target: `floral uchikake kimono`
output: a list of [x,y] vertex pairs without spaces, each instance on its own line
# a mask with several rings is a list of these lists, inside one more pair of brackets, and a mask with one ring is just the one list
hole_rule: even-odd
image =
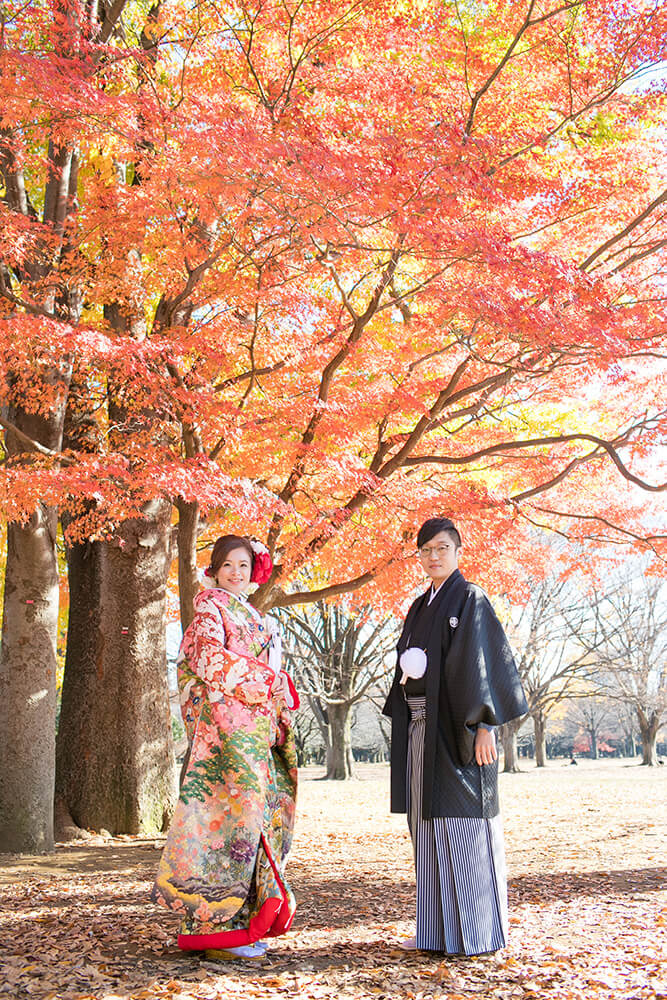
[[295,745],[288,710],[298,707],[298,697],[287,674],[275,670],[257,657],[275,638],[275,622],[262,616],[246,602],[223,589],[209,589],[195,597],[195,618],[184,634],[179,660],[179,684],[182,710],[191,750],[177,805],[158,870],[152,896],[153,900],[183,915],[178,942],[181,949],[209,949],[234,947],[286,932],[296,911],[294,897],[284,878],[285,860],[292,841],[297,777]]

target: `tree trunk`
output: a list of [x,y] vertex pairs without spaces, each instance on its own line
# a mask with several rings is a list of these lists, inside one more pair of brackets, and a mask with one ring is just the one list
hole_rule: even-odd
[[535,751],[536,767],[544,767],[546,764],[546,718],[542,709],[537,709],[532,716],[534,727]]
[[516,773],[519,771],[518,762],[517,739],[517,734],[521,724],[520,720],[513,720],[510,722],[506,723],[499,727],[499,734],[503,749],[504,762],[503,773]]
[[170,565],[169,548],[171,504],[161,500],[146,505],[144,518],[123,522],[114,541],[76,545],[67,553],[70,570],[70,618],[57,753],[56,788],[78,826],[120,833],[153,833],[166,829],[176,797],[176,779],[166,672],[166,581]]
[[178,526],[178,572],[181,627],[184,632],[194,618],[194,610],[193,601],[200,588],[197,573],[196,545],[199,521],[199,505],[195,502],[189,503],[179,497],[175,502],[179,513]]
[[0,852],[46,853],[53,849],[53,808],[56,690],[56,647],[59,589],[55,539],[57,520],[55,510],[39,507],[25,525],[10,523],[7,529],[7,550],[0,674]]
[[598,749],[597,733],[597,729],[591,727],[589,729],[589,733],[591,744],[591,755],[592,759],[597,760],[599,756]]
[[640,708],[637,708],[637,712],[640,734],[642,745],[642,765],[647,766],[653,766],[657,765],[657,759],[656,746],[657,734],[660,727],[660,719],[657,712],[652,713],[649,718]]
[[327,733],[327,763],[326,780],[345,780],[353,777],[353,760],[351,744],[351,706],[346,703],[343,704],[327,705],[328,722]]
[[[53,848],[53,795],[56,705],[56,656],[59,586],[56,546],[57,516],[55,510],[39,504],[26,524],[8,523],[3,617],[0,658],[0,852],[50,852]],[[55,392],[55,397],[47,416],[27,412],[17,406],[9,406],[5,414],[20,433],[54,451],[61,450],[67,388],[71,371],[63,369],[44,373],[48,394]],[[4,441],[5,452],[17,462],[30,462],[30,444],[7,428]]]

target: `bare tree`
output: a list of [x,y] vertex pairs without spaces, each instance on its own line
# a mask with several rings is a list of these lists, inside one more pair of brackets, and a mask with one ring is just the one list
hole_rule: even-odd
[[596,659],[598,687],[605,696],[631,707],[636,715],[642,746],[642,764],[650,766],[656,763],[656,736],[667,715],[667,603],[663,584],[658,580],[625,578],[612,592],[598,595],[592,603],[595,627],[594,646],[582,635],[577,639]]
[[610,705],[605,699],[595,695],[574,698],[569,713],[569,720],[575,736],[583,732],[588,739],[592,759],[599,759],[599,743],[608,735],[612,722],[613,714],[610,710]]
[[[529,600],[513,614],[510,627],[515,645],[518,649],[517,664],[534,727],[536,765],[541,768],[546,762],[546,728],[548,716],[555,706],[570,694],[577,683],[590,672],[591,653],[588,647],[596,645],[590,635],[590,606],[567,580],[553,574],[531,588]],[[506,771],[516,771],[516,735],[522,723],[523,719],[508,724],[501,729]],[[589,636],[588,645],[584,648],[575,644],[573,634]]]
[[353,776],[353,763],[351,741],[351,711],[353,706],[365,697],[394,664],[388,667],[387,660],[395,645],[395,628],[384,619],[373,619],[371,607],[353,613],[343,604],[320,602],[282,613],[281,618],[287,633],[286,658],[302,691],[306,696],[320,727],[326,748],[326,779],[343,780]]
[[381,762],[387,759],[389,747],[385,724],[390,721],[381,714],[373,698],[367,695],[353,706],[351,729],[352,734],[353,756],[356,761]]
[[388,671],[380,677],[377,684],[370,688],[367,694],[367,698],[372,705],[376,714],[378,726],[383,742],[383,749],[389,756],[391,749],[391,719],[383,715],[382,711],[392,685],[393,679],[393,673],[392,668],[394,664],[390,662]]
[[637,744],[639,742],[639,734],[636,713],[631,706],[625,703],[616,701],[614,705],[617,727],[622,737],[624,745],[624,755],[628,757],[634,757],[637,752]]
[[293,724],[298,766],[303,766],[311,762],[313,754],[320,754],[322,746],[322,737],[319,724],[309,704],[301,706],[294,714]]

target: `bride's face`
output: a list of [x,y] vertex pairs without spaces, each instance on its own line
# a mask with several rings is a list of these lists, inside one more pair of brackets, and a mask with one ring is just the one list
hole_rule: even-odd
[[215,577],[218,586],[238,595],[244,592],[249,585],[252,568],[251,559],[245,548],[240,547],[230,551],[225,560],[217,572]]

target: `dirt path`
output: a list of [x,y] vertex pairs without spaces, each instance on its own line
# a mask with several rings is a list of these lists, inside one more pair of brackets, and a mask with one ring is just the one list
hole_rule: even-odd
[[300,791],[298,832],[290,864],[290,877],[300,904],[293,931],[275,943],[266,963],[217,966],[183,954],[175,946],[176,920],[147,901],[161,841],[118,838],[59,848],[54,856],[38,858],[0,858],[0,996],[18,1000],[150,1000],[164,998],[183,1000],[299,996],[305,1000],[334,997],[420,998],[602,998],[606,1000],[644,1000],[667,996],[663,962],[667,923],[666,832],[659,824],[667,803],[667,777],[662,771],[606,762],[570,768],[561,764],[502,778],[501,788],[510,880],[511,937],[509,947],[497,956],[467,960],[401,953],[392,942],[413,931],[414,887],[410,845],[404,817],[387,815],[387,769],[381,766],[364,767],[360,779],[343,785],[316,781],[316,770],[304,773]]

